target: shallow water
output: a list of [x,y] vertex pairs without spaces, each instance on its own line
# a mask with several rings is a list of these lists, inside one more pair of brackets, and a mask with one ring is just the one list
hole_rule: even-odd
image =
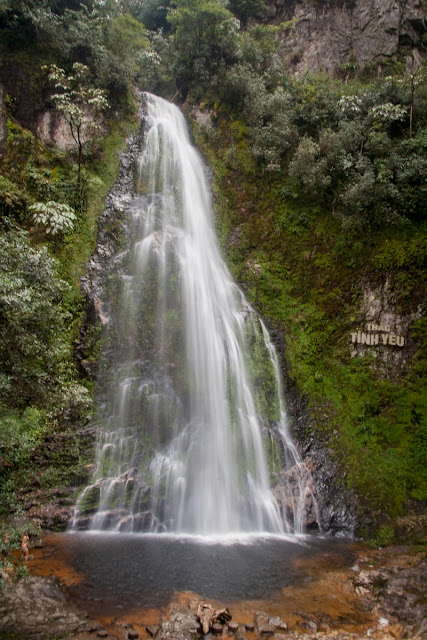
[[222,538],[210,538],[158,535],[74,533],[58,536],[60,543],[58,551],[66,562],[79,576],[79,580],[69,588],[80,602],[103,602],[119,609],[161,607],[169,603],[177,592],[192,592],[203,598],[228,601],[271,599],[285,587],[303,585],[315,579],[316,567],[320,572],[325,564],[336,567],[350,567],[355,555],[354,546],[348,542],[304,536],[229,536]]
[[[362,545],[343,540],[314,538],[240,537],[232,542],[227,540],[138,535],[49,533],[44,535],[43,547],[32,550],[28,567],[30,574],[38,576],[55,576],[83,620],[85,615],[106,629],[112,637],[124,639],[129,628],[137,630],[142,638],[147,638],[146,625],[161,625],[167,638],[172,620],[196,620],[196,612],[201,601],[208,602],[214,607],[228,607],[234,621],[241,626],[257,623],[259,618],[280,617],[289,627],[284,637],[319,637],[315,630],[327,637],[340,638],[344,640],[392,640],[399,637],[419,637],[411,634],[412,625],[422,620],[423,605],[420,572],[424,556],[421,550],[416,556],[413,549],[369,550]],[[398,584],[398,590],[413,609],[413,617],[402,611],[393,591],[379,593],[371,579],[371,589],[359,589],[361,581],[366,585],[366,576],[376,576],[379,568]],[[259,640],[262,635],[256,630],[244,633],[248,640]],[[78,634],[79,640],[91,640],[92,634]],[[406,586],[401,581],[401,569],[406,573]]]

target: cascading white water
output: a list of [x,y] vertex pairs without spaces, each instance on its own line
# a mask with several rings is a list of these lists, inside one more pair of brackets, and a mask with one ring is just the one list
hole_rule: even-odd
[[[185,120],[178,108],[158,97],[146,93],[147,123],[144,148],[140,160],[137,194],[128,206],[127,229],[129,241],[127,250],[116,258],[117,268],[110,279],[113,294],[107,340],[110,365],[105,379],[109,389],[98,446],[97,466],[92,484],[81,494],[74,524],[97,509],[91,520],[91,528],[127,531],[167,531],[205,535],[250,532],[302,531],[308,476],[288,435],[276,355],[268,333],[233,280],[220,255],[213,228],[211,199],[203,163],[189,139]],[[278,450],[294,481],[283,488],[281,504],[287,507],[282,514],[271,490],[267,456],[271,465],[278,464]],[[281,440],[278,445],[272,435],[273,431]]]

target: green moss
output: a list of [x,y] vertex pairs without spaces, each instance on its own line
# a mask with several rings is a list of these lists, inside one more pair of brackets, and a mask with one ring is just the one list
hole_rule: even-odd
[[278,444],[276,440],[272,434],[268,433],[268,434],[264,436],[264,449],[266,457],[267,462],[267,466],[269,470],[272,483],[274,484],[276,476],[281,470],[281,461]]
[[79,504],[79,510],[81,515],[84,516],[89,515],[93,513],[98,509],[100,497],[100,486],[94,486],[86,489],[82,495]]
[[112,123],[110,131],[101,142],[98,152],[98,159],[86,168],[84,177],[86,188],[86,204],[84,214],[76,231],[59,249],[57,254],[62,267],[62,276],[76,285],[73,295],[79,297],[77,279],[83,273],[84,267],[94,250],[96,245],[96,230],[97,218],[103,210],[105,205],[105,196],[107,192],[113,185],[117,177],[120,152],[125,148],[125,138],[136,126],[136,115],[135,110],[126,121]]
[[367,542],[368,546],[375,548],[388,546],[392,544],[394,540],[394,530],[392,526],[386,524],[382,524],[378,529],[374,538],[370,538]]

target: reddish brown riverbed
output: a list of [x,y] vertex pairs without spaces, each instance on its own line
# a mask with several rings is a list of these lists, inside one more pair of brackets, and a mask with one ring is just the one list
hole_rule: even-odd
[[[125,638],[130,627],[139,633],[139,639],[149,637],[145,627],[164,623],[179,612],[194,613],[200,601],[207,601],[215,607],[229,607],[233,621],[238,622],[248,640],[261,637],[259,620],[277,617],[286,622],[287,630],[276,631],[274,638],[365,638],[390,639],[403,637],[414,638],[419,637],[394,616],[388,617],[374,599],[375,583],[369,577],[381,563],[391,565],[393,569],[415,567],[420,561],[420,554],[408,551],[399,555],[377,551],[368,551],[359,545],[330,540],[326,545],[309,544],[287,555],[287,566],[283,577],[279,571],[278,582],[286,582],[286,574],[291,574],[290,583],[274,588],[267,582],[267,594],[247,598],[240,596],[245,590],[244,584],[236,597],[232,587],[229,596],[213,597],[215,586],[202,593],[183,589],[171,590],[168,585],[160,593],[158,584],[154,582],[153,593],[147,592],[142,572],[140,589],[131,581],[131,595],[123,593],[119,582],[113,590],[112,584],[124,578],[111,575],[112,570],[105,557],[101,561],[109,577],[88,575],[85,571],[85,554],[92,558],[101,542],[92,538],[89,545],[90,555],[82,541],[65,534],[46,534],[43,548],[34,550],[28,567],[32,575],[57,577],[71,602],[85,612],[113,637]],[[218,561],[212,565],[213,574],[224,571],[216,547],[208,552]],[[100,551],[113,557],[117,540]],[[247,588],[251,591],[251,582],[257,583],[256,575],[247,577]],[[220,585],[228,576],[217,575],[214,581]],[[250,624],[258,621],[253,631],[244,629],[244,624]],[[190,548],[182,552],[177,546],[175,555],[195,552]],[[120,556],[123,563],[130,562],[125,550]],[[284,563],[284,555],[278,554],[277,563]],[[168,562],[167,553],[160,552],[161,558]],[[161,628],[157,637],[176,637],[163,635]],[[147,581],[153,580],[153,576],[147,574]],[[132,573],[132,567],[128,567],[128,573]],[[254,565],[253,572],[260,570]]]

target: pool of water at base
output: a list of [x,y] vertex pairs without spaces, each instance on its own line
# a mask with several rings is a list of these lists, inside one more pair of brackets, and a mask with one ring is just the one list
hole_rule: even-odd
[[62,580],[72,598],[79,603],[91,608],[96,607],[123,610],[164,607],[172,601],[175,593],[190,592],[203,598],[230,603],[245,600],[271,600],[285,588],[307,586],[328,570],[351,567],[356,554],[355,545],[345,540],[327,539],[306,536],[296,537],[274,537],[266,536],[228,537],[223,539],[174,536],[164,535],[84,533],[55,534],[46,539],[45,552],[33,561],[33,572],[46,575],[40,567],[51,565],[51,573],[62,574]]

